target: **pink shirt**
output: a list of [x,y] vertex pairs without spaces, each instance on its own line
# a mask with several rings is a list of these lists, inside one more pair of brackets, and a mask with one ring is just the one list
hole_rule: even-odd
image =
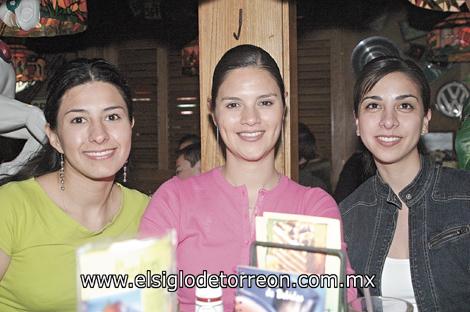
[[[140,232],[143,236],[164,234],[170,227],[177,230],[177,268],[187,274],[201,274],[203,270],[216,274],[222,271],[227,274],[236,273],[237,265],[249,265],[249,246],[255,239],[254,226],[251,225],[248,210],[248,199],[246,186],[235,187],[228,183],[222,175],[220,167],[206,173],[184,180],[175,177],[163,184],[154,194],[141,222]],[[321,189],[304,187],[282,175],[279,183],[271,190],[260,190],[255,207],[255,215],[261,215],[266,211],[310,215],[341,219],[337,205],[331,196]],[[195,295],[194,289],[183,288],[178,290],[180,311],[194,311]],[[233,311],[235,289],[223,289],[224,311]],[[348,299],[355,298],[357,292],[352,288],[348,290]],[[347,274],[353,273],[348,260]],[[341,247],[346,250],[344,240]]]

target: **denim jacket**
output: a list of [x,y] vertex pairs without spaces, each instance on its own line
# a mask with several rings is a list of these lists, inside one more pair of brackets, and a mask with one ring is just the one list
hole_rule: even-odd
[[401,207],[400,198],[409,208],[409,246],[411,277],[417,305],[420,312],[434,311],[438,312],[449,311],[470,311],[470,172],[437,166],[426,157],[421,157],[421,169],[413,181],[400,192],[397,196],[378,174],[370,178],[340,204],[344,224],[345,238],[351,263],[357,274],[375,275],[375,288],[370,290],[373,295],[381,295],[381,274],[395,231],[398,212]]

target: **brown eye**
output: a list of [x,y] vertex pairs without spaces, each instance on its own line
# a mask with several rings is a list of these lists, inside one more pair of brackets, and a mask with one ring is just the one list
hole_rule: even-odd
[[239,104],[234,102],[233,102],[226,104],[226,107],[230,109],[235,108],[239,106]]
[[414,108],[414,106],[412,104],[408,103],[402,103],[399,105],[399,109],[404,110],[413,110]]
[[85,122],[85,119],[82,117],[76,117],[72,119],[71,122],[73,124],[80,124]]
[[365,107],[366,110],[375,110],[380,108],[379,104],[374,102],[370,102],[372,103],[368,103]]
[[264,100],[266,101],[261,101],[260,104],[262,106],[269,106],[273,105],[273,102],[272,101]]
[[117,114],[111,114],[107,116],[106,119],[107,120],[111,121],[115,121],[121,119],[121,117]]

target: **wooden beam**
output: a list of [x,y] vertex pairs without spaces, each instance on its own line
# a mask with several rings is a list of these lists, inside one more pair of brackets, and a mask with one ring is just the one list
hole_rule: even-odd
[[286,85],[288,113],[285,120],[282,142],[276,158],[276,167],[280,172],[290,176],[297,177],[298,167],[297,146],[292,146],[292,142],[297,142],[297,112],[296,31],[296,12],[295,3],[290,0],[199,0],[199,35],[200,59],[201,141],[201,162],[202,170],[206,171],[223,164],[224,160],[221,151],[217,146],[212,123],[209,117],[209,109],[207,104],[210,98],[211,83],[214,67],[221,57],[228,49],[241,44],[253,44],[261,47],[271,54],[278,64]]
[[168,146],[169,148],[168,135],[168,78],[169,74],[168,65],[168,52],[165,47],[157,46],[157,73],[158,77],[157,84],[157,99],[158,121],[158,143],[160,147],[158,150],[158,168],[161,170],[168,170],[169,166],[169,153]]

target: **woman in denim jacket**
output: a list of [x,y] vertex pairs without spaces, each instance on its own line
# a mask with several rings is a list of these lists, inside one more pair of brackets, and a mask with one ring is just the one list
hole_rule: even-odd
[[470,172],[441,167],[433,163],[419,152],[420,136],[428,132],[428,125],[431,118],[430,101],[430,88],[422,72],[413,62],[395,57],[380,57],[367,64],[359,75],[354,91],[354,109],[358,135],[370,153],[372,166],[376,173],[340,204],[344,224],[345,238],[348,245],[350,260],[357,273],[374,275],[375,287],[371,289],[371,294],[403,298],[411,302],[421,311],[470,311]]

